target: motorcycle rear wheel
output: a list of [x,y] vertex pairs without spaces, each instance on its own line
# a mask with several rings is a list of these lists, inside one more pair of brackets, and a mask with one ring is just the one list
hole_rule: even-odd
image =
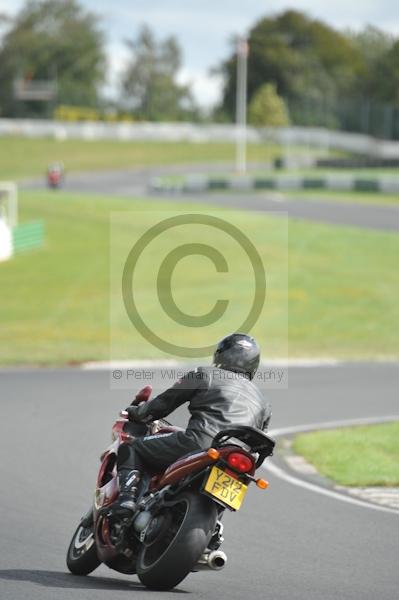
[[87,575],[96,569],[101,563],[98,557],[95,543],[93,525],[86,527],[81,524],[79,524],[73,536],[67,552],[67,556],[66,560],[67,566],[70,572],[76,575]]
[[202,494],[191,492],[186,492],[177,498],[173,506],[167,509],[167,527],[162,528],[159,536],[150,544],[142,546],[138,556],[136,568],[139,579],[147,588],[154,590],[169,590],[176,586],[190,573],[209,543],[216,524],[217,516],[216,504]]

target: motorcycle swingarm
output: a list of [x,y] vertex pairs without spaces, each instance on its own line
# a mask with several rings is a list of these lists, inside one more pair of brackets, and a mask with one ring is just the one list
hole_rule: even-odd
[[152,512],[154,508],[158,509],[164,507],[170,506],[174,504],[173,498],[189,487],[195,481],[202,478],[204,474],[204,470],[187,477],[177,485],[173,486],[167,486],[156,492],[151,494],[140,501],[138,507],[140,511],[147,511]]

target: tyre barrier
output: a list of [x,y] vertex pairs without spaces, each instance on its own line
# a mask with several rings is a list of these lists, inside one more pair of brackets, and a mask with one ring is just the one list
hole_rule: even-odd
[[343,191],[352,191],[382,193],[399,193],[399,177],[362,178],[343,175],[330,175],[326,177],[301,177],[292,175],[282,175],[271,177],[232,177],[218,178],[194,176],[184,178],[180,181],[171,182],[166,179],[160,178],[153,178],[148,186],[151,193],[179,193],[233,191],[286,190],[320,190]]

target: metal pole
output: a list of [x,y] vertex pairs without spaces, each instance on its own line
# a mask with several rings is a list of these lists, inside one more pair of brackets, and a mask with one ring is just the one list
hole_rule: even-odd
[[237,49],[237,77],[236,100],[236,171],[245,175],[247,168],[247,158],[246,154],[247,136],[247,69],[248,45],[246,38],[238,38]]

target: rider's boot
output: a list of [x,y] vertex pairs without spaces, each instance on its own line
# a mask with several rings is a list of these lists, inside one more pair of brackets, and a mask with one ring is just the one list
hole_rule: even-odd
[[133,470],[122,468],[118,471],[118,478],[120,493],[118,499],[113,508],[112,512],[117,513],[126,513],[126,516],[132,516],[136,509],[137,500],[141,476],[141,472],[138,470]]

